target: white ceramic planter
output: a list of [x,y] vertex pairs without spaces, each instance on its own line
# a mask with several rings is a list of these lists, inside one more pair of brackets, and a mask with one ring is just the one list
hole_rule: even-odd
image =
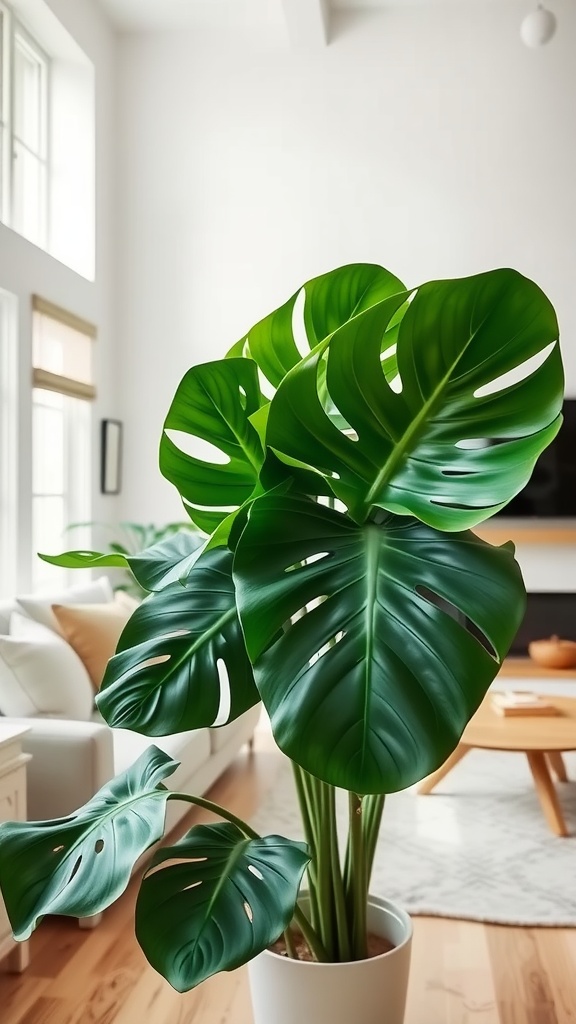
[[368,929],[393,943],[394,948],[388,952],[366,960],[341,964],[323,964],[292,960],[269,951],[262,953],[249,964],[249,975],[255,1024],[384,1024],[403,1024],[408,981],[412,933],[412,923],[407,913],[389,901],[371,895],[368,908]]

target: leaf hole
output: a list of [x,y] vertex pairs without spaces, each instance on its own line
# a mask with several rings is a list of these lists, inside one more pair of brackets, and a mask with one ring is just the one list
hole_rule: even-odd
[[71,873],[70,877],[67,884],[70,884],[78,872],[80,868],[82,861],[82,855],[78,857],[78,858]]
[[470,450],[476,450],[488,447],[493,443],[488,438],[484,437],[485,438],[470,438],[462,439],[455,443],[455,447],[459,449]]
[[264,877],[260,870],[253,865],[248,865],[248,869],[254,876],[260,880],[263,880]]
[[291,323],[294,342],[302,359],[310,352],[311,346],[307,335],[304,316],[305,302],[306,298],[305,289],[302,287],[296,298],[292,312],[292,321]]
[[220,694],[218,711],[212,727],[218,727],[227,723],[230,717],[231,705],[231,690],[228,670],[225,661],[219,657],[216,664],[219,680]]
[[274,396],[275,392],[275,388],[268,380],[264,375],[262,371],[258,367],[258,377],[260,390],[266,399],[270,399]]
[[547,359],[558,343],[554,341],[548,345],[542,350],[493,380],[481,386],[473,392],[475,398],[482,398],[502,391],[509,387],[521,382],[531,376]]
[[330,552],[319,552],[309,556],[302,561],[293,564],[283,569],[286,574],[306,567],[330,556]]
[[98,839],[95,844],[95,853],[98,854],[102,852],[105,844],[103,839]]
[[209,464],[228,465],[231,461],[228,455],[215,445],[208,441],[195,435],[187,433],[183,431],[172,429],[166,429],[165,434],[179,450],[184,454]]
[[253,919],[253,914],[252,909],[250,905],[247,901],[244,901],[243,908],[250,923],[252,923]]
[[456,510],[471,511],[481,508],[485,509],[488,508],[496,508],[497,506],[490,505],[488,506],[482,504],[476,505],[472,505],[449,500],[430,499],[432,504],[442,507],[451,508]]
[[346,631],[341,631],[336,634],[313,655],[309,660],[308,664],[310,668],[315,664],[325,655],[346,637]]
[[470,618],[455,605],[448,600],[442,597],[428,587],[421,585],[417,585],[415,589],[419,596],[435,607],[448,615],[457,622],[478,641],[488,654],[496,660],[499,660],[495,649],[488,638]]
[[58,853],[64,850],[66,848],[65,847],[62,843],[61,845],[54,847],[52,851],[54,853]]
[[199,511],[219,511],[225,513],[235,511],[239,507],[236,505],[230,505],[226,506],[222,505],[204,505],[191,502],[182,497],[182,503],[188,508]]
[[396,373],[388,382],[389,387],[394,393],[398,394],[402,393],[403,387],[403,383],[399,373]]
[[191,890],[198,887],[203,884],[202,880],[198,880],[198,881],[192,883],[184,887],[181,891],[184,892]]
[[167,662],[171,660],[171,655],[167,654],[152,657],[142,662],[135,666],[134,671],[138,671],[143,670],[150,667]]

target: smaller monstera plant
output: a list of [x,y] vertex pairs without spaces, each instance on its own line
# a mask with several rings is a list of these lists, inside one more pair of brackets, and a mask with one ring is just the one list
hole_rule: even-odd
[[[128,621],[96,701],[107,723],[155,737],[229,722],[262,700],[277,744],[292,762],[307,842],[256,833],[247,822],[195,795],[170,792],[162,783],[176,765],[154,744],[138,762],[67,819],[0,826],[0,884],[16,938],[26,939],[45,914],[91,915],[103,910],[124,891],[139,855],[162,837],[167,800],[183,800],[216,811],[223,822],[193,827],[181,840],[157,850],[143,879],[136,907],[136,934],[149,961],[181,992],[218,971],[245,963],[285,933],[287,952],[294,956],[293,928],[299,929],[317,960],[338,962],[366,957],[366,898],[385,795],[409,786],[437,768],[450,755],[500,667],[523,615],[525,593],[512,545],[492,546],[470,531],[500,509],[526,484],[539,454],[559,430],[563,383],[556,315],[537,285],[508,268],[409,289],[379,265],[347,265],[308,282],[282,306],[252,328],[223,358],[192,367],[180,383],[165,422],[160,448],[160,470],[178,488],[187,514],[201,533],[177,533],[136,556],[73,551],[54,559],[65,566],[128,566],[149,595]],[[338,787],[348,793],[349,828],[339,847],[334,803]],[[191,440],[219,449],[213,463],[189,452]],[[306,915],[297,899],[304,871],[309,892]]]

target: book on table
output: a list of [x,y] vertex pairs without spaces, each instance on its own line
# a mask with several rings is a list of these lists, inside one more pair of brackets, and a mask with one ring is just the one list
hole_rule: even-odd
[[505,717],[522,716],[552,716],[560,714],[559,709],[545,696],[540,694],[522,691],[505,691],[491,693],[491,704],[494,711],[498,714]]

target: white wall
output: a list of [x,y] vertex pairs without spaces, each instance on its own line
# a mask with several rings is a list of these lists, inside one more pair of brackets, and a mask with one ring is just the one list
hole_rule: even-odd
[[[329,48],[296,53],[282,40],[241,41],[209,30],[123,37],[120,47],[120,250],[119,333],[122,343],[122,416],[126,423],[126,467],[122,509],[124,517],[163,521],[180,515],[178,499],[157,471],[157,448],[163,419],[179,377],[193,362],[221,355],[250,325],[289,296],[305,279],[347,261],[376,261],[388,266],[410,285],[435,277],[468,274],[507,264],[536,279],[556,305],[561,324],[569,393],[576,394],[576,310],[573,279],[576,242],[576,139],[574,129],[576,6],[567,0],[557,2],[559,34],[547,47],[532,52],[521,45],[518,30],[525,3],[512,3],[414,6],[340,17]],[[557,561],[573,552],[554,552]]]
[[19,381],[17,493],[17,511],[19,523],[18,578],[17,583],[20,590],[29,587],[30,546],[31,440],[31,319],[30,296],[36,293],[96,324],[98,328],[95,367],[98,396],[94,411],[94,447],[93,454],[94,518],[111,521],[117,517],[117,498],[99,496],[99,461],[98,424],[100,417],[118,416],[115,369],[114,294],[114,263],[113,170],[114,152],[112,142],[115,112],[115,37],[106,19],[92,0],[49,0],[49,6],[94,64],[96,76],[96,275],[93,283],[80,276],[0,223],[0,287],[17,296],[19,309],[17,370]]

